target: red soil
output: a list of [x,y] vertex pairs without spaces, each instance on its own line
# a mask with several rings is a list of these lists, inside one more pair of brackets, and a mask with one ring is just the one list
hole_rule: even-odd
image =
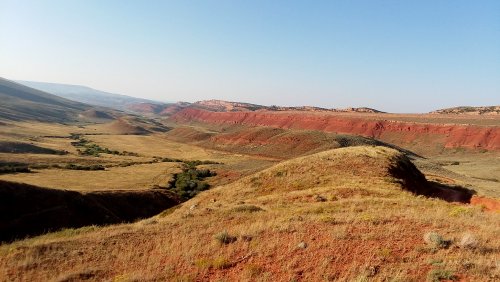
[[470,203],[473,205],[480,205],[486,207],[484,208],[490,211],[496,211],[500,212],[500,200],[483,197],[477,196],[473,196],[471,199]]
[[372,116],[368,118],[353,116],[346,116],[330,114],[323,114],[288,112],[283,113],[267,112],[212,112],[198,109],[188,108],[175,114],[172,118],[178,122],[197,121],[220,124],[229,124],[255,126],[266,126],[287,129],[302,129],[360,135],[394,142],[395,138],[399,144],[406,144],[431,139],[446,148],[458,148],[500,150],[500,126],[485,126],[454,124],[437,124],[391,121],[384,119],[378,119]]

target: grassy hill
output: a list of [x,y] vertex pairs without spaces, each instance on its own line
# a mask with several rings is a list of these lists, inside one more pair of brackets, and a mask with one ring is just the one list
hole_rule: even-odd
[[36,121],[59,122],[76,120],[78,114],[90,108],[90,106],[69,100],[38,90],[19,84],[15,82],[0,78],[0,98],[2,102],[0,105],[0,119],[19,121],[31,120]]
[[[0,276],[7,280],[104,280],[131,281],[135,280],[168,281],[422,281],[458,280],[471,281],[494,281],[500,277],[500,270],[496,261],[500,253],[498,213],[485,212],[479,207],[448,203],[441,200],[417,195],[433,194],[434,188],[402,153],[389,148],[360,146],[331,150],[283,162],[256,174],[245,177],[235,182],[203,192],[174,210],[168,210],[153,218],[136,223],[109,227],[68,230],[0,246]],[[463,193],[445,187],[449,193]]]
[[132,105],[142,103],[152,103],[156,105],[161,105],[162,103],[144,99],[97,90],[86,86],[64,84],[28,81],[17,81],[21,84],[49,93],[68,99],[92,105],[112,108],[120,110],[127,110],[129,105]]

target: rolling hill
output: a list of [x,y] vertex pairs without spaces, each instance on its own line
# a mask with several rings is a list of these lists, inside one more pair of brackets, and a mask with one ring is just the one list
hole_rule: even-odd
[[78,115],[91,108],[91,106],[63,98],[2,78],[0,78],[0,98],[2,102],[0,105],[0,119],[15,121],[29,120],[33,121],[60,122],[74,121],[78,119]]
[[[469,281],[496,281],[500,276],[499,268],[493,263],[498,256],[500,243],[496,238],[499,231],[498,214],[485,212],[481,208],[449,203],[439,200],[415,195],[433,196],[436,190],[402,153],[389,148],[364,146],[336,149],[286,161],[232,183],[203,192],[175,209],[170,209],[155,217],[133,224],[62,231],[0,247],[0,276],[7,280],[39,280],[76,281],[86,279],[93,281],[111,280],[174,281],[337,281],[439,281],[443,279]],[[447,189],[448,194],[459,194],[464,191]]]
[[120,110],[130,110],[127,108],[131,105],[143,103],[149,103],[158,106],[164,104],[164,103],[123,95],[106,92],[98,90],[85,86],[64,84],[40,82],[28,81],[16,81],[18,83],[68,99],[92,105],[112,108]]
[[487,106],[479,107],[463,106],[459,106],[461,107],[457,107],[441,109],[432,112],[430,113],[437,114],[458,114],[479,115],[500,115],[500,106]]

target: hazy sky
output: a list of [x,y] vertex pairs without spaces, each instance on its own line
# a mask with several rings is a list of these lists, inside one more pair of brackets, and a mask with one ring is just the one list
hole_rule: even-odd
[[500,1],[459,0],[405,1],[355,1],[270,1],[221,1],[146,1],[72,0],[50,1],[0,0],[0,76],[10,79],[79,84],[110,92],[166,101],[193,101],[213,98],[271,105],[313,105],[327,107],[366,106],[393,112],[423,112],[447,106],[500,104]]

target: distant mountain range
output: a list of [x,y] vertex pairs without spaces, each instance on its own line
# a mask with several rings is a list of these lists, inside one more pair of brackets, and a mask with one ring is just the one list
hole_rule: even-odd
[[[193,103],[186,102],[166,103],[97,90],[86,86],[52,83],[28,81],[9,81],[10,86],[19,90],[23,85],[34,89],[28,91],[25,87],[23,91],[42,94],[46,97],[49,93],[64,98],[65,103],[74,107],[77,105],[81,107],[90,105],[104,107],[146,115],[153,116],[170,116],[178,112],[187,108],[193,108],[216,112],[271,111],[289,111],[312,112],[355,113],[384,113],[381,111],[367,107],[349,108],[339,109],[335,108],[331,109],[311,106],[298,106],[294,107],[278,106],[269,106],[240,102],[235,102],[220,100],[206,100]],[[458,114],[481,115],[496,115],[500,114],[500,106],[470,107],[465,106],[442,109],[431,112],[433,114]],[[14,109],[7,110],[7,105],[1,105],[5,111],[0,115],[6,115]],[[23,110],[21,103],[18,101],[19,110]],[[9,80],[2,79],[2,83],[5,83]],[[53,115],[56,108],[52,108]],[[28,110],[24,113],[30,115]],[[55,114],[61,117],[62,114]],[[4,93],[13,93],[8,91]],[[89,104],[84,105],[80,103]]]
[[161,105],[166,104],[160,102],[118,94],[110,93],[98,90],[85,86],[64,84],[40,82],[28,81],[15,81],[26,86],[46,92],[68,99],[92,105],[107,107],[120,110],[129,110],[129,107],[136,104],[145,103],[157,105]]
[[139,98],[132,97],[124,95],[105,92],[84,86],[53,83],[26,81],[15,81],[21,84],[68,99],[92,105],[101,106],[148,115],[152,115],[169,116],[179,111],[189,107],[219,112],[256,111],[309,111],[348,112],[371,113],[380,113],[381,111],[369,108],[363,108],[330,109],[308,106],[293,107],[273,106],[266,106],[248,103],[217,100],[206,100],[193,103],[184,102],[172,103],[166,103]]
[[216,112],[235,112],[258,111],[291,111],[314,112],[345,112],[368,113],[382,113],[382,112],[374,109],[363,107],[359,108],[331,109],[308,106],[291,107],[279,106],[267,106],[247,103],[239,102],[234,102],[219,100],[206,100],[193,103],[182,102],[171,104],[165,104],[161,105],[148,103],[142,103],[133,105],[129,107],[129,110],[144,114],[154,114],[164,116],[169,116],[177,112],[186,108],[193,108]]

